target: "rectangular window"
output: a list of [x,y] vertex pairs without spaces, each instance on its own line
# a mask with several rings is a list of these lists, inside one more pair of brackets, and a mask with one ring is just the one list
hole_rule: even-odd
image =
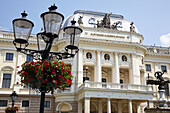
[[50,105],[50,101],[45,101],[44,103],[44,107],[48,107],[49,109]]
[[31,62],[33,61],[33,56],[31,55],[27,55],[26,60],[26,61]]
[[151,65],[150,64],[146,64],[145,67],[146,67],[146,71],[151,71]]
[[22,107],[29,107],[29,100],[22,100]]
[[161,71],[163,72],[167,72],[166,66],[165,65],[161,65]]
[[13,53],[6,53],[6,60],[9,61],[13,61]]
[[7,107],[8,101],[9,100],[0,100],[0,107]]
[[106,87],[106,83],[105,85],[106,81],[106,78],[102,78],[102,83],[105,83],[101,85],[103,86],[101,87]]
[[10,88],[11,82],[11,74],[3,74],[3,81],[2,88]]

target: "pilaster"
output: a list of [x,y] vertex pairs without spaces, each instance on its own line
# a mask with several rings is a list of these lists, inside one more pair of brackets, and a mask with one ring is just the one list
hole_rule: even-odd
[[128,104],[129,106],[129,113],[132,113],[132,100],[129,100]]
[[95,78],[97,78],[97,82],[101,82],[102,75],[101,68],[101,63],[100,52],[101,51],[97,50],[97,75],[94,76],[98,76]]
[[79,100],[78,103],[78,113],[82,113],[82,101]]
[[83,82],[83,58],[82,60],[83,56],[83,52],[82,54],[83,51],[80,47],[78,54],[78,88]]
[[112,73],[114,77],[112,78],[115,80],[114,83],[120,83],[120,79],[119,70],[119,63],[118,54],[119,53],[115,52],[115,67],[113,67],[114,73]]
[[107,113],[111,113],[111,102],[109,97],[107,100]]
[[90,98],[85,98],[84,101],[84,113],[90,113]]

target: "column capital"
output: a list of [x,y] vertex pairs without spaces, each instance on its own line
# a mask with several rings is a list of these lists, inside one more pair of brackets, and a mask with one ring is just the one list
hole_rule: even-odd
[[118,54],[119,52],[118,51],[114,51],[114,54]]
[[109,100],[111,100],[111,98],[106,98]]
[[132,99],[127,99],[130,101],[132,101]]
[[97,50],[97,53],[100,53],[101,51],[102,50]]
[[89,97],[84,97],[84,99],[89,100],[91,98]]

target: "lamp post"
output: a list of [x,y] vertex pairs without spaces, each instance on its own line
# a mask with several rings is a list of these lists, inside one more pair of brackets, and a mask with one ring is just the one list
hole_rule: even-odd
[[10,96],[12,101],[12,107],[14,107],[15,101],[18,96],[16,92],[14,90],[13,92]]
[[[64,19],[64,16],[56,11],[57,7],[56,8],[55,4],[48,8],[49,10],[48,12],[42,13],[40,17],[42,18],[43,22],[43,30],[45,30],[37,34],[37,40],[38,50],[28,49],[25,48],[29,45],[29,44],[28,40],[30,36],[32,29],[34,25],[31,21],[26,19],[27,13],[26,15],[25,10],[22,14],[21,12],[22,18],[16,19],[13,20],[14,38],[13,44],[14,44],[17,50],[18,51],[27,55],[31,55],[35,58],[41,59],[42,61],[47,60],[48,60],[51,58],[55,58],[58,60],[70,58],[73,58],[78,51],[79,50],[77,46],[79,37],[79,35],[84,31],[80,28],[75,26],[76,21],[73,19],[71,22],[71,26],[68,26],[63,29],[64,32],[70,36],[66,38],[67,45],[65,48],[65,52],[50,52],[52,45],[53,42],[55,38],[58,38],[59,32],[61,28],[62,23]],[[44,107],[45,97],[45,93],[47,92],[45,83],[44,83],[42,84],[41,85],[41,90],[40,88],[41,96],[40,109],[40,113],[44,113]],[[45,77],[47,76],[42,75],[44,79],[45,81]]]
[[159,103],[159,107],[164,107],[168,106],[164,103],[166,102],[165,97],[165,89],[164,85],[169,84],[170,82],[169,80],[164,80],[164,78],[162,77],[164,73],[164,72],[157,71],[157,73],[156,71],[154,75],[156,78],[156,80],[153,80],[149,79],[149,72],[148,75],[147,86],[148,84],[153,85],[158,85],[158,90],[160,91],[158,91],[160,96],[158,101]]

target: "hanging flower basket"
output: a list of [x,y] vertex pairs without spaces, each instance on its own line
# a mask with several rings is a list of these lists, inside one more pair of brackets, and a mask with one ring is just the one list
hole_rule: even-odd
[[25,62],[25,63],[21,65],[22,69],[22,70],[17,73],[21,76],[21,83],[25,84],[32,88],[33,89],[40,89],[40,91],[42,87],[46,87],[47,90],[57,89],[57,88],[61,89],[65,90],[64,89],[72,84],[72,80],[73,76],[71,75],[71,71],[69,67],[63,62],[60,62],[53,60],[49,61],[43,61],[45,62],[40,61],[34,62]]
[[19,109],[16,105],[15,107],[8,107],[5,109],[5,113],[17,113],[15,112],[19,110]]

